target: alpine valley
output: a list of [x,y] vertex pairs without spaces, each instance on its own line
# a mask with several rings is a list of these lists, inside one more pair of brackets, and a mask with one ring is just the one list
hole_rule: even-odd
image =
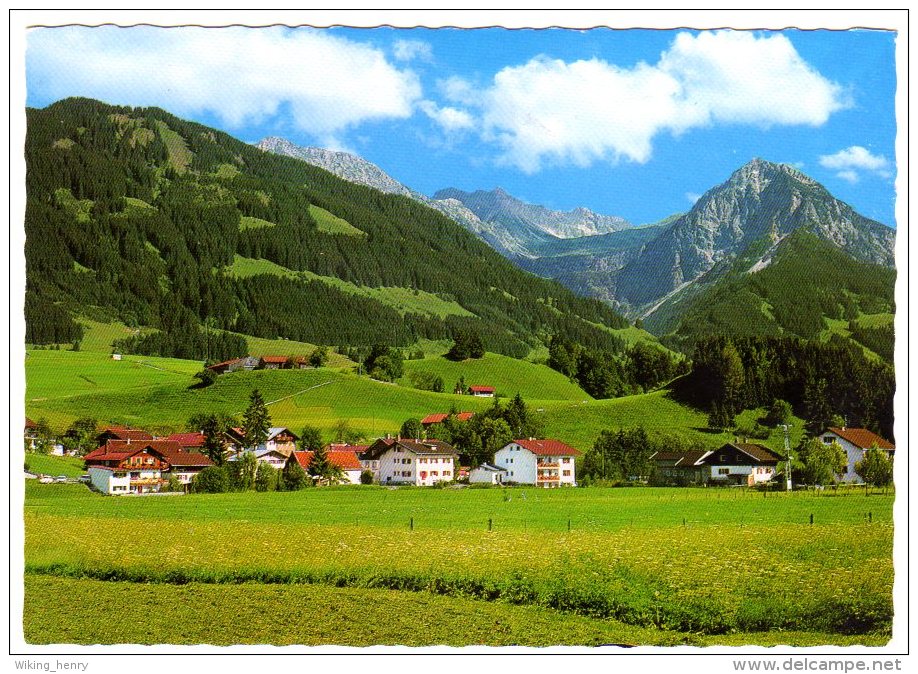
[[691,210],[648,225],[634,226],[620,217],[597,214],[583,207],[566,213],[524,203],[502,190],[467,192],[447,187],[429,198],[405,187],[366,160],[346,153],[299,147],[278,138],[267,138],[258,147],[318,165],[346,179],[419,200],[449,216],[523,269],[558,281],[580,295],[598,298],[639,323],[674,349],[689,350],[695,340],[705,335],[789,335],[812,339],[852,339],[867,351],[892,362],[892,315],[894,311],[894,229],[859,215],[848,205],[834,198],[823,186],[791,166],[753,159],[699,198]]

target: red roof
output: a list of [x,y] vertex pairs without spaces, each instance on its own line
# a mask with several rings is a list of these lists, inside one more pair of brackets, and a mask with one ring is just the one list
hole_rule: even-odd
[[205,455],[195,452],[187,452],[183,451],[171,452],[164,452],[160,452],[171,466],[178,467],[204,467],[214,465],[213,461]]
[[[362,466],[354,451],[328,451],[327,455],[331,463],[339,467],[344,471],[362,470]],[[314,454],[312,451],[294,451],[293,455],[304,470],[308,470]]]
[[869,430],[861,428],[844,428],[830,427],[828,430],[858,447],[862,449],[871,449],[875,443],[878,448],[886,450],[895,450],[895,445]]
[[165,440],[178,443],[182,447],[202,447],[205,440],[205,435],[199,432],[197,433],[180,433],[169,435]]
[[284,364],[290,359],[286,356],[272,356],[262,356],[261,359],[263,362],[270,363]]
[[37,428],[37,425],[34,421],[27,417],[25,417],[25,429]]
[[227,367],[241,360],[240,358],[233,359],[213,364],[206,369],[215,369],[223,367]]
[[150,448],[164,456],[170,453],[177,453],[182,451],[178,443],[167,440],[135,441],[120,440],[109,440],[102,446],[84,456],[84,461],[120,461],[145,449]]
[[474,385],[469,387],[470,391],[475,392],[481,392],[486,393],[484,392],[493,393],[495,388],[491,386],[480,386]]
[[558,440],[548,439],[519,439],[513,441],[517,444],[538,456],[575,456],[582,455],[580,451]]
[[[450,415],[443,413],[435,413],[427,416],[421,420],[421,425],[429,425],[437,423],[441,423]],[[459,421],[468,421],[474,416],[474,412],[461,412],[456,414],[455,415],[455,419]]]

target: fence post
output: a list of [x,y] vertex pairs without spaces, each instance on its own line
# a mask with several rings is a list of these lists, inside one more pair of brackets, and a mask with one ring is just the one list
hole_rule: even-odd
[[410,530],[414,531],[413,530],[413,527],[414,521],[413,517],[411,517],[409,527],[410,525]]
[[811,513],[809,517],[809,521],[810,525],[813,525],[814,519],[814,515]]
[[489,518],[488,521],[488,530],[489,532],[492,531],[492,518]]
[[568,518],[567,523],[567,529],[569,533],[571,529],[571,520],[572,519]]
[[868,513],[868,520],[872,525],[872,511]]

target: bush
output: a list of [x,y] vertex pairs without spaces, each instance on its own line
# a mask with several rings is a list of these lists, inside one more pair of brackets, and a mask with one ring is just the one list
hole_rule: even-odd
[[210,466],[204,469],[193,478],[191,484],[191,491],[197,493],[223,493],[230,490],[231,482],[230,477],[224,467]]
[[374,480],[372,472],[368,469],[364,469],[361,473],[360,478],[360,483],[363,485],[369,485],[373,484],[373,480]]

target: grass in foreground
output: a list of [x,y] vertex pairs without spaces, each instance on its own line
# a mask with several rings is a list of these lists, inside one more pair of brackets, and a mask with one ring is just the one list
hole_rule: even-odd
[[[26,489],[26,572],[88,579],[169,584],[204,583],[224,585],[247,582],[403,590],[549,608],[596,618],[612,618],[632,625],[714,635],[782,630],[852,634],[888,633],[892,612],[892,552],[891,497],[753,497],[716,498],[714,490],[559,489],[554,497],[537,490],[316,489],[290,494],[246,494],[148,499],[104,498],[69,493],[60,485],[37,485]],[[816,526],[807,525],[806,511],[817,513]],[[861,516],[868,507],[874,515],[870,525]],[[153,523],[156,536],[138,536]],[[417,518],[414,530],[408,529],[408,512]],[[494,518],[494,532],[486,531],[488,517]],[[684,526],[672,520],[687,515]]]
[[612,644],[673,645],[739,644],[811,646],[827,644],[862,644],[880,646],[888,642],[888,637],[873,635],[848,638],[816,633],[778,633],[734,634],[713,640],[709,637],[632,626],[611,620],[598,620],[537,607],[511,605],[387,590],[253,584],[223,586],[192,584],[176,586],[97,581],[26,575],[23,623],[26,642],[34,644],[66,643],[85,644],[208,644],[222,646],[238,644],[371,646],[375,645],[448,646],[600,646]]

